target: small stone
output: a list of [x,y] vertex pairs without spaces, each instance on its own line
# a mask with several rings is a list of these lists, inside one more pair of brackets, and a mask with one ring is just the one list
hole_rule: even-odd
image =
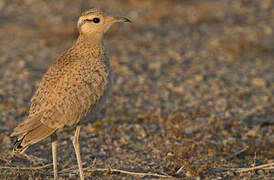
[[203,76],[201,75],[196,75],[195,78],[196,81],[199,82],[203,80]]
[[266,83],[264,79],[260,78],[254,78],[252,81],[252,83],[254,86],[263,87],[267,84]]

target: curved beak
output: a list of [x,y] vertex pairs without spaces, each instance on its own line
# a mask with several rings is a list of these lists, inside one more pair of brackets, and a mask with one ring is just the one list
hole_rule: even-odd
[[117,22],[125,22],[132,23],[128,18],[122,17],[116,17],[115,20]]

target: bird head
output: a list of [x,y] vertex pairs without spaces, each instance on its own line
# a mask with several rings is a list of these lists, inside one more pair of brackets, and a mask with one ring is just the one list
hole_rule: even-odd
[[111,26],[115,23],[122,22],[132,22],[128,19],[123,17],[114,17],[109,15],[98,9],[94,8],[84,12],[79,18],[77,25],[80,34],[86,35],[90,35],[94,36],[99,35],[101,38],[105,32],[106,33]]

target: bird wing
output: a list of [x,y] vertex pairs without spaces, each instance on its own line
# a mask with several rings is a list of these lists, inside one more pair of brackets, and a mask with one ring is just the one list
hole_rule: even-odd
[[[59,73],[59,68],[61,67],[54,66],[50,69],[44,77],[37,91],[33,97],[31,103],[30,114],[38,113],[43,110],[43,114],[40,121],[44,124],[51,128],[57,128],[61,127],[65,125],[71,125],[78,122],[96,103],[103,95],[106,88],[108,75],[105,65],[100,61],[90,61],[81,60],[75,61],[66,66],[66,69],[62,69],[63,73]],[[55,76],[56,73],[58,78],[54,79],[49,79]]]
[[37,90],[31,100],[31,106],[29,112],[29,116],[21,123],[15,129],[12,135],[19,135],[14,148],[15,151],[22,152],[29,146],[45,138],[55,132],[59,128],[63,127],[65,125],[71,125],[77,123],[91,108],[96,107],[97,102],[99,101],[105,92],[109,78],[108,69],[108,64],[106,64],[104,53],[99,49],[100,53],[94,54],[93,50],[97,48],[84,48],[81,46],[75,49],[74,47],[68,50],[51,66],[43,77]]
[[53,89],[52,89],[65,74],[68,73],[74,60],[73,56],[69,56],[70,52],[71,54],[71,49],[70,49],[63,53],[63,54],[58,60],[53,63],[43,77],[39,84],[38,88],[34,94],[31,99],[31,104],[29,112],[30,115],[35,114],[42,110],[42,109],[41,105],[47,102],[47,98],[54,95]]

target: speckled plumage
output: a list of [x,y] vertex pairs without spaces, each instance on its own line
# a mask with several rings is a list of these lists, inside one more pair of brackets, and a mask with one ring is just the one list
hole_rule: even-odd
[[[49,70],[45,75],[37,91],[31,101],[32,103],[30,110],[30,115],[34,115],[40,112],[42,107],[47,114],[42,117],[41,122],[52,128],[59,128],[65,125],[72,125],[79,122],[79,121],[88,111],[96,106],[98,101],[104,96],[106,96],[106,92],[110,87],[109,83],[110,81],[110,69],[108,59],[104,53],[103,48],[98,46],[98,47],[82,43],[80,38],[80,42],[77,42],[75,46],[67,51],[62,56]],[[61,119],[55,118],[55,116],[61,116]]]
[[[83,13],[79,19],[77,24],[80,35],[73,47],[64,52],[48,70],[43,77],[37,90],[31,100],[31,105],[28,117],[14,129],[13,135],[18,135],[18,139],[15,144],[14,151],[23,152],[31,145],[49,136],[59,129],[66,125],[73,125],[78,124],[81,119],[90,111],[95,112],[103,102],[111,87],[111,72],[108,59],[105,53],[102,40],[104,33],[108,30],[110,26],[116,22],[128,22],[129,20],[125,18],[116,18],[109,16],[97,9],[92,9]],[[78,132],[77,139],[77,147],[74,147],[79,150],[78,141],[79,130],[75,130]],[[82,169],[79,165],[81,179],[83,179],[83,172],[81,176]],[[80,159],[79,151],[77,159]],[[54,178],[57,178],[57,170]],[[97,18],[98,22],[93,18]]]
[[[37,125],[40,123],[52,129],[56,130],[63,127],[65,125],[72,125],[78,123],[82,117],[92,109],[99,105],[97,102],[102,98],[108,94],[111,86],[109,61],[104,51],[104,47],[90,42],[86,42],[86,37],[80,36],[75,45],[64,53],[48,70],[42,79],[38,89],[37,90],[31,100],[31,106],[29,112],[29,117],[16,128],[13,135],[21,134],[20,136],[24,136],[26,132],[32,130],[35,126],[25,128],[29,120],[36,119],[40,121]],[[22,141],[21,146],[27,146],[32,144],[31,141],[26,142]]]

